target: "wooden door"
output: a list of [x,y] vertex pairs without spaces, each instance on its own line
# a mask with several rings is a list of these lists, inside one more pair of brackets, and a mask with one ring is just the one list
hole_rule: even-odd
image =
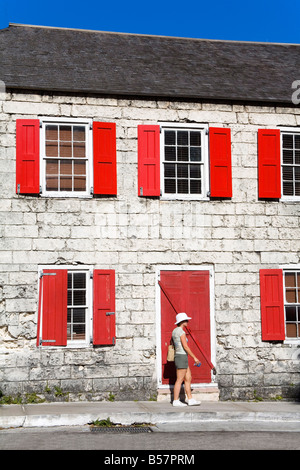
[[[161,303],[161,343],[162,365],[162,384],[174,384],[176,375],[174,363],[167,361],[167,350],[170,343],[172,332],[175,327],[176,313],[182,312],[186,312],[188,316],[192,318],[189,322],[188,326],[191,332],[203,350],[207,358],[211,360],[210,327],[210,291],[209,289],[210,271],[161,271],[160,276],[160,282],[165,291],[168,294],[169,300],[162,289],[160,293]],[[202,363],[200,367],[195,367],[193,359],[189,356],[189,363],[192,373],[192,383],[211,383],[211,370],[204,357],[189,334],[187,332],[188,345]]]

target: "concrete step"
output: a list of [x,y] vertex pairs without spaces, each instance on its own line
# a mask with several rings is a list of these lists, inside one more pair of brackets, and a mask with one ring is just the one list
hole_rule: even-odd
[[[209,384],[198,387],[192,387],[192,392],[193,398],[202,402],[219,402],[219,387],[215,384]],[[173,400],[173,386],[165,388],[158,388],[157,393],[157,402],[167,402],[171,403]],[[186,398],[183,388],[180,394],[180,398],[183,402]]]

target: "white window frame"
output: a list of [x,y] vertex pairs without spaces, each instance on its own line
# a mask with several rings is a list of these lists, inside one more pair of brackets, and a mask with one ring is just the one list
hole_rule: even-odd
[[298,196],[291,196],[283,195],[283,142],[283,134],[299,134],[300,137],[300,127],[290,127],[282,128],[283,127],[279,128],[280,132],[280,167],[281,189],[281,196],[280,200],[284,202],[299,202],[300,200],[300,195]]
[[[41,196],[50,197],[71,198],[92,198],[93,174],[93,150],[92,127],[92,119],[70,118],[56,118],[42,117],[40,120],[40,192]],[[85,126],[86,130],[86,148],[87,154],[86,191],[46,191],[46,166],[45,143],[45,128],[47,124],[58,125],[69,124]]]
[[[209,169],[208,146],[208,134],[209,128],[208,124],[198,124],[170,122],[159,123],[161,136],[160,137],[160,176],[161,199],[172,200],[209,200]],[[196,130],[201,131],[203,167],[202,180],[202,194],[172,194],[164,192],[164,163],[166,162],[164,156],[165,155],[164,148],[164,130]],[[172,163],[171,161],[166,163]]]
[[299,336],[298,338],[287,337],[286,330],[286,320],[285,309],[286,305],[295,305],[293,304],[288,304],[286,301],[286,293],[284,277],[285,273],[290,272],[297,272],[297,270],[300,274],[300,264],[295,264],[297,265],[284,265],[279,268],[282,269],[283,275],[283,289],[284,309],[284,315],[285,333],[285,337],[284,344],[292,344],[290,345],[300,344],[300,340]]
[[[86,273],[86,299],[87,303],[86,314],[86,339],[77,341],[75,340],[67,340],[67,344],[64,348],[83,348],[92,347],[93,331],[93,274],[94,268],[90,267],[92,266],[82,265],[77,266],[71,265],[42,265],[38,267],[39,280],[44,270],[50,269],[53,270],[63,270],[77,272],[82,272]],[[41,337],[43,315],[41,310],[40,325],[40,331],[38,332],[38,336]],[[46,349],[50,348],[61,349],[61,346],[52,346],[48,345]],[[42,308],[43,300],[41,296],[41,306]],[[40,282],[37,289],[40,290]]]

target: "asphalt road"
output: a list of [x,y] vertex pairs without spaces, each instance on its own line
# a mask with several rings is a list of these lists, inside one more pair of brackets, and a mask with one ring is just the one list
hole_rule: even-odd
[[[169,432],[129,433],[115,433],[111,434],[99,432],[92,432],[90,426],[74,427],[28,428],[4,429],[0,430],[0,450],[102,450],[101,458],[113,459],[111,451],[120,451],[115,455],[122,456],[122,451],[126,451],[126,455],[130,455],[130,451],[145,451],[136,453],[139,459],[135,462],[125,462],[133,466],[138,466],[139,461],[143,463],[158,464],[164,464],[171,463],[170,460],[166,462],[167,457],[162,457],[160,462],[153,460],[149,462],[149,451],[162,451],[161,455],[171,455],[173,450],[174,458],[173,464],[178,463],[194,464],[197,462],[189,460],[192,454],[197,459],[197,453],[189,452],[189,456],[184,457],[184,451],[215,450],[300,450],[300,432],[248,432],[232,431],[180,432]],[[178,451],[182,456],[183,462],[177,462]],[[118,464],[123,462],[110,462]]]

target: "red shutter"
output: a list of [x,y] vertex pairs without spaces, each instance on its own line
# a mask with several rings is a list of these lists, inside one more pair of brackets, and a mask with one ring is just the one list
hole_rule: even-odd
[[97,195],[117,195],[117,180],[116,147],[116,123],[111,123],[93,122],[93,143],[94,165],[94,187],[93,192]]
[[139,125],[138,128],[138,196],[160,196],[160,126],[156,125]]
[[39,120],[32,119],[18,119],[16,122],[16,194],[39,194]]
[[38,336],[41,335],[41,345],[46,346],[66,346],[67,342],[67,270],[44,270],[43,275],[42,288],[43,286],[42,297],[41,328],[41,334],[38,330]]
[[267,129],[258,129],[258,176],[259,198],[273,198],[277,199],[281,197],[281,185],[280,140],[280,130],[276,129],[275,130]]
[[93,283],[94,298],[93,313],[93,345],[110,345],[115,344],[115,270],[94,270]]
[[285,339],[284,301],[283,296],[283,274],[281,269],[262,269],[260,272],[260,284],[261,306],[261,315],[262,337],[263,341],[281,340]]
[[211,197],[229,198],[232,197],[232,181],[231,158],[231,133],[229,128],[210,128],[209,131],[210,159],[210,193]]

